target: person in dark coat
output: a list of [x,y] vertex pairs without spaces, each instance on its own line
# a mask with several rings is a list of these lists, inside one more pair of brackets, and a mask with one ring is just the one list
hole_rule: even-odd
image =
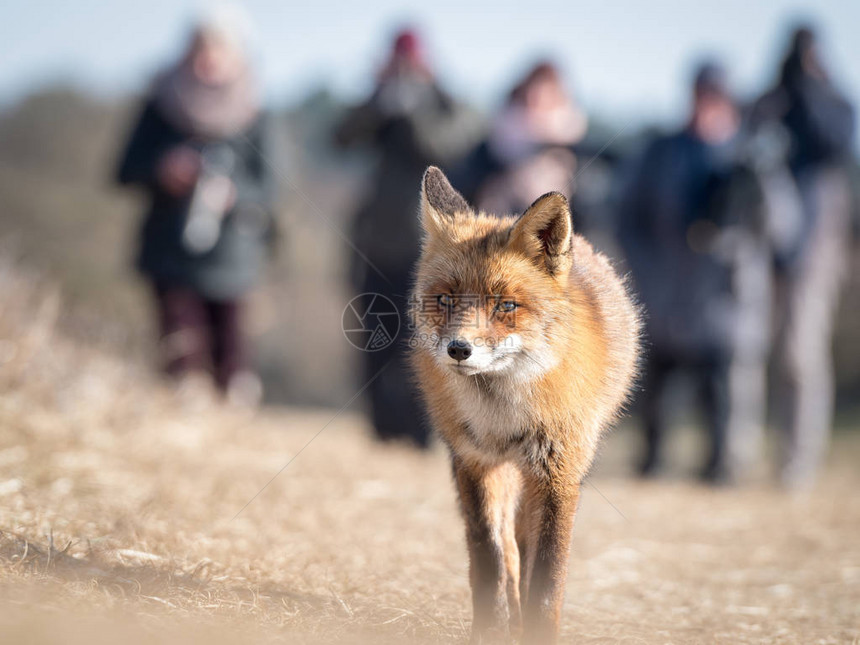
[[789,487],[805,487],[811,484],[827,447],[833,415],[834,390],[831,342],[840,287],[847,269],[851,198],[847,169],[854,143],[855,110],[834,85],[822,58],[817,36],[811,27],[803,26],[793,33],[775,87],[758,100],[753,110],[752,120],[756,128],[778,127],[788,138],[788,165],[800,198],[799,221],[776,257],[778,296],[776,318],[780,325],[776,349],[779,378],[779,424],[783,432],[781,474],[783,483]]
[[210,372],[219,388],[229,396],[251,403],[258,401],[262,392],[259,380],[249,369],[248,352],[242,330],[243,299],[259,278],[271,229],[271,183],[263,152],[266,142],[258,85],[249,64],[240,28],[228,15],[212,14],[195,27],[188,48],[181,60],[158,76],[133,129],[118,168],[118,182],[141,187],[148,197],[148,205],[140,232],[137,267],[150,282],[158,310],[162,364],[168,374],[179,378],[198,371]]
[[[350,272],[356,292],[382,294],[391,300],[401,314],[403,331],[406,327],[412,268],[418,257],[420,240],[418,209],[419,186],[424,172],[429,165],[446,166],[464,153],[474,140],[477,122],[472,113],[456,102],[438,83],[426,60],[420,38],[414,30],[408,29],[397,34],[388,60],[380,72],[376,86],[367,101],[349,111],[335,133],[336,141],[343,147],[366,147],[378,152],[378,165],[367,196],[353,219],[351,237],[354,247]],[[365,355],[364,381],[370,383],[368,388],[373,422],[377,436],[383,439],[408,438],[424,448],[429,444],[430,431],[412,384],[405,353],[407,343],[399,341]]]
[[763,200],[754,180],[736,172],[737,147],[740,113],[728,90],[724,70],[712,61],[700,67],[693,83],[693,110],[688,124],[680,131],[654,139],[634,169],[622,196],[619,215],[619,239],[646,314],[647,354],[642,396],[646,449],[639,467],[643,475],[654,475],[662,465],[667,422],[665,408],[668,377],[681,370],[687,373],[697,388],[707,421],[710,448],[701,476],[712,483],[730,480],[729,443],[733,425],[760,425],[763,421],[764,383],[769,293],[767,286],[767,254],[748,242],[760,229],[735,206],[725,206],[729,195],[744,195],[745,210],[752,200],[758,208]]

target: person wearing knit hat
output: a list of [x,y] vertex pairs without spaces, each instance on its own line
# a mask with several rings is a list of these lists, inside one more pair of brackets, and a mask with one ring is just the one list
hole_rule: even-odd
[[[408,27],[395,33],[369,98],[349,111],[336,129],[335,138],[338,144],[347,148],[359,147],[372,148],[378,153],[377,167],[365,200],[352,219],[351,238],[358,251],[353,255],[350,274],[356,293],[377,293],[390,298],[405,316],[408,304],[406,298],[411,286],[411,270],[419,254],[420,234],[417,213],[420,182],[427,165],[450,167],[472,144],[479,129],[479,121],[474,114],[448,94],[437,80],[427,56],[423,40],[416,28]],[[364,370],[360,381],[366,383],[372,420],[377,437],[384,440],[404,438],[421,447],[429,446],[430,431],[413,385],[406,355],[406,343],[396,342],[383,349],[363,354]]]
[[263,155],[267,140],[258,82],[249,59],[250,24],[237,6],[221,5],[203,14],[192,28],[187,47],[181,58],[157,76],[123,153],[118,170],[119,183],[138,186],[147,194],[148,204],[141,232],[137,266],[153,287],[161,335],[160,352],[165,372],[184,381],[198,372],[208,372],[229,399],[251,404],[259,400],[262,392],[260,381],[250,370],[242,326],[243,299],[257,281],[272,231],[272,184]]
[[639,296],[647,312],[646,331],[648,351],[645,363],[641,405],[646,445],[638,469],[643,476],[657,475],[664,466],[668,425],[669,385],[680,371],[695,388],[708,432],[708,451],[700,475],[705,481],[717,484],[732,481],[737,473],[732,450],[738,432],[758,432],[764,420],[764,372],[769,314],[768,257],[762,249],[759,221],[763,212],[756,181],[738,165],[737,142],[741,116],[729,86],[725,70],[718,61],[708,60],[697,67],[690,82],[691,108],[687,123],[676,132],[656,137],[630,172],[619,205],[619,238]]

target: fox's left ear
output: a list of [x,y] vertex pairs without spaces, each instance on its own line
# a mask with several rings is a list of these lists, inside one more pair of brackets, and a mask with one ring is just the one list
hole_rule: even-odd
[[440,169],[431,165],[425,172],[422,183],[421,200],[421,218],[424,229],[428,234],[438,233],[448,228],[456,213],[472,213],[471,209],[463,196],[453,188],[446,176]]
[[550,192],[537,199],[525,212],[515,224],[511,236],[511,245],[531,258],[550,274],[556,276],[565,275],[570,268],[572,260],[570,254],[572,238],[571,216],[568,201],[564,195],[558,192]]

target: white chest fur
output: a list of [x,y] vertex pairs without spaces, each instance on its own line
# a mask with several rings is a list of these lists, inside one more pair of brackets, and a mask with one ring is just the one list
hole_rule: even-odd
[[528,390],[522,387],[522,383],[516,383],[513,379],[501,378],[488,379],[480,376],[470,378],[469,382],[459,384],[454,393],[453,400],[458,415],[468,427],[468,432],[478,448],[485,446],[489,448],[508,443],[510,439],[523,435],[529,428],[532,421],[529,411]]

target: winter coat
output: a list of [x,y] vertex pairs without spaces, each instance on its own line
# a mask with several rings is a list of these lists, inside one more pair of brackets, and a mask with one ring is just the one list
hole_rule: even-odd
[[769,274],[770,255],[767,247],[763,189],[754,173],[736,163],[731,147],[712,147],[684,131],[655,139],[633,170],[620,203],[618,236],[640,298],[646,310],[646,328],[655,352],[695,360],[728,357],[739,351],[762,353],[767,345],[770,299]]
[[[254,286],[260,275],[273,227],[271,211],[273,186],[263,151],[266,145],[265,118],[259,117],[246,132],[224,140],[205,140],[187,135],[169,123],[160,113],[154,101],[150,100],[145,105],[123,153],[117,173],[118,183],[139,186],[147,193],[148,203],[140,230],[136,266],[143,274],[156,283],[189,288],[212,300],[231,300],[241,296]],[[225,214],[213,246],[202,250],[190,247],[185,236],[192,196],[176,197],[164,191],[156,180],[156,169],[163,155],[172,148],[185,144],[200,152],[203,160],[230,178],[236,189],[235,203]]]

